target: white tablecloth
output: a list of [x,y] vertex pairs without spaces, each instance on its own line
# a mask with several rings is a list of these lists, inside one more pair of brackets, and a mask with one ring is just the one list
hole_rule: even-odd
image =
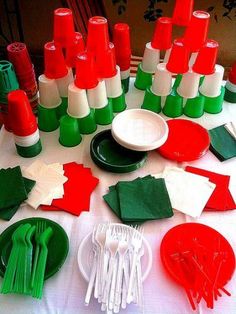
[[[16,152],[12,135],[2,128],[0,135],[0,168],[19,165],[30,165],[37,157],[47,163],[59,162],[64,163],[74,161],[82,163],[87,167],[91,167],[94,175],[99,178],[100,182],[92,196],[90,211],[82,214],[78,218],[63,212],[47,212],[39,210],[36,211],[26,206],[22,206],[10,222],[0,221],[0,233],[13,223],[21,219],[38,216],[54,220],[66,230],[70,243],[70,249],[68,257],[62,269],[45,283],[43,300],[39,301],[32,298],[16,295],[0,295],[0,313],[23,314],[72,314],[76,313],[80,314],[101,313],[98,305],[94,300],[88,307],[84,307],[84,299],[86,288],[86,284],[78,269],[77,260],[77,253],[79,245],[84,236],[93,229],[94,224],[103,221],[108,221],[118,222],[118,220],[112,213],[103,200],[102,196],[107,192],[108,186],[114,184],[119,180],[131,180],[137,177],[160,172],[168,165],[176,165],[183,168],[185,164],[178,164],[163,158],[154,151],[149,153],[147,161],[143,168],[129,174],[114,174],[103,171],[94,165],[90,157],[89,150],[90,141],[94,134],[83,136],[83,141],[79,146],[72,148],[64,148],[58,142],[58,130],[50,133],[40,132],[43,147],[43,151],[39,156],[29,159],[21,158]],[[228,240],[236,252],[236,210],[226,212],[203,213],[199,219],[192,219],[180,213],[175,213],[173,218],[144,223],[145,235],[151,246],[153,254],[153,263],[151,271],[144,285],[144,314],[188,314],[192,311],[183,289],[174,282],[165,271],[160,261],[159,250],[161,240],[166,232],[175,225],[185,222],[196,221],[209,225],[223,234]],[[189,164],[231,176],[230,188],[236,197],[236,158],[222,163],[209,151],[204,157]],[[205,303],[200,305],[196,313],[206,314],[210,313],[219,314],[236,314],[236,273],[226,287],[232,293],[231,297],[224,296],[217,301],[213,311],[206,308]],[[236,117],[236,105],[226,103],[222,112],[216,115],[206,114],[202,117],[194,120],[209,129],[230,121]],[[140,107],[144,93],[132,87],[126,97],[128,108]],[[136,314],[143,312],[135,306],[129,306],[123,313]],[[99,132],[106,127],[98,127]]]

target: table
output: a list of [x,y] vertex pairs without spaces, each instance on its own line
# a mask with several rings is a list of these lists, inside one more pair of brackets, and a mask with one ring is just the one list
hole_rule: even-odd
[[[0,221],[0,232],[16,221],[30,217],[43,217],[54,220],[64,228],[68,235],[70,243],[70,249],[68,257],[62,269],[45,283],[44,296],[41,301],[18,295],[0,295],[0,314],[14,313],[21,314],[76,314],[94,314],[101,313],[96,301],[92,302],[89,307],[85,307],[83,302],[86,290],[86,283],[79,272],[77,262],[77,253],[79,245],[84,236],[93,229],[94,224],[105,221],[119,222],[104,202],[102,196],[107,192],[108,186],[115,184],[119,180],[131,180],[137,177],[160,172],[168,165],[185,167],[185,163],[177,163],[164,159],[154,151],[149,153],[147,162],[143,168],[128,174],[115,174],[102,171],[92,162],[89,152],[90,141],[94,134],[83,136],[83,141],[79,146],[72,148],[62,147],[58,142],[58,130],[50,133],[40,132],[43,147],[43,151],[39,156],[30,159],[22,158],[16,154],[12,134],[2,128],[0,135],[0,168],[18,165],[27,166],[38,158],[48,163],[58,162],[63,163],[74,161],[82,163],[87,167],[91,167],[94,175],[100,179],[100,183],[92,195],[90,212],[84,212],[78,218],[63,212],[46,212],[32,209],[24,204],[10,222]],[[159,250],[161,240],[166,232],[175,225],[186,222],[196,221],[209,225],[223,234],[229,241],[236,253],[236,210],[225,212],[204,212],[199,219],[193,219],[177,211],[172,218],[144,223],[145,230],[144,234],[151,246],[153,254],[153,264],[150,274],[144,284],[144,314],[188,314],[193,313],[182,288],[173,282],[164,269],[160,261]],[[236,158],[222,163],[209,151],[204,157],[190,164],[194,166],[231,175],[230,189],[236,199]],[[215,303],[215,307],[213,311],[206,308],[205,304],[201,304],[195,313],[208,314],[235,314],[236,308],[236,273],[226,287],[232,294],[231,298],[225,296]],[[225,103],[223,111],[218,115],[206,114],[200,118],[194,120],[209,129],[230,121],[236,116],[236,104]],[[126,96],[128,108],[136,108],[141,106],[144,92],[134,89],[132,79],[130,91]],[[142,310],[133,305],[120,313],[135,314],[142,313]],[[98,132],[111,126],[98,127]]]

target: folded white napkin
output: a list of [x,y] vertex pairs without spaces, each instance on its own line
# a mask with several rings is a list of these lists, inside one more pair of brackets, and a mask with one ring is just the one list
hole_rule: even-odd
[[53,199],[58,198],[62,198],[64,194],[64,189],[63,185],[68,179],[64,174],[63,165],[56,163],[48,165],[41,161],[42,160],[37,160],[32,164],[28,167],[23,167],[22,172],[25,177],[36,181],[36,184],[29,195],[26,201],[27,204],[36,209],[42,204],[49,205],[51,204]]
[[232,122],[232,121],[224,125],[224,126],[226,129],[231,135],[232,136],[233,136],[236,141],[236,122]]
[[[214,190],[216,185],[210,182],[209,182],[208,178],[198,175],[190,173],[185,171],[181,168],[173,167],[166,167],[163,172],[161,176],[165,179],[165,183],[167,188],[171,203],[173,208],[188,215],[196,218],[200,216],[206,204]],[[153,177],[160,177],[160,174],[158,174]]]

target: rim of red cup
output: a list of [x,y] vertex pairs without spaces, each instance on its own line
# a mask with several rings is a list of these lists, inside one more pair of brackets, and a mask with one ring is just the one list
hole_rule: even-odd
[[[8,111],[10,122],[11,128],[14,134],[20,136],[26,136],[30,135],[36,131],[38,129],[36,119],[32,111],[32,109],[27,96],[25,92],[19,89],[14,91],[9,92],[8,97]],[[22,107],[18,112],[18,115],[16,115],[15,107]],[[23,110],[22,101],[23,102],[25,102],[24,108],[27,110]],[[17,120],[18,117],[18,121],[14,121],[15,118]]]

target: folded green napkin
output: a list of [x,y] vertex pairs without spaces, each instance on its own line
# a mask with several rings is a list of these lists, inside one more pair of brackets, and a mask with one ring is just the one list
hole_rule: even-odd
[[142,178],[138,178],[132,181],[121,181],[115,186],[111,186],[109,189],[109,193],[103,196],[104,199],[113,211],[124,223],[135,224],[139,224],[145,221],[150,220],[165,218],[173,216],[172,208],[169,197],[164,180],[165,179],[156,179],[151,176],[149,176]]
[[[21,202],[13,206],[12,206],[4,208],[0,208],[0,219],[6,220],[9,221],[14,215],[20,206],[21,204]],[[23,177],[23,180],[27,195],[30,193],[36,182],[30,179],[26,178]]]
[[236,156],[236,141],[232,135],[228,132],[224,126],[225,125],[223,125],[210,130],[209,131],[209,132],[211,140],[210,151],[221,161],[227,160]]
[[17,205],[18,204],[22,202],[27,198],[27,194],[24,183],[20,167],[18,165],[17,167],[5,169],[1,169],[0,172],[0,208],[4,208]]

